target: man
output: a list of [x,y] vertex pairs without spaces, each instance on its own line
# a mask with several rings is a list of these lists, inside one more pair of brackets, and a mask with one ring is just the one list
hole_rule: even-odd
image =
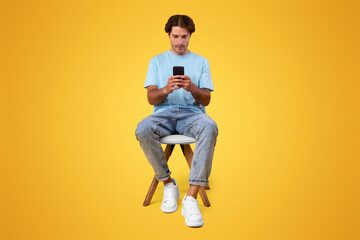
[[[138,125],[135,133],[146,156],[154,170],[158,180],[164,183],[164,192],[161,210],[166,213],[171,213],[177,210],[177,201],[180,196],[176,180],[170,177],[170,173],[159,139],[164,136],[176,133],[195,138],[196,142],[189,179],[190,187],[182,202],[183,206],[182,211],[187,226],[194,227],[201,227],[204,223],[197,201],[197,196],[200,186],[208,186],[208,179],[210,174],[218,130],[216,123],[205,113],[205,108],[210,102],[211,91],[213,91],[213,85],[208,62],[205,58],[188,50],[188,46],[191,35],[196,29],[192,19],[185,15],[173,15],[166,24],[165,30],[169,37],[171,45],[171,49],[152,58],[150,62],[144,86],[147,90],[148,102],[154,106],[153,114],[142,120]],[[183,66],[185,71],[184,75],[173,76],[173,66]]]

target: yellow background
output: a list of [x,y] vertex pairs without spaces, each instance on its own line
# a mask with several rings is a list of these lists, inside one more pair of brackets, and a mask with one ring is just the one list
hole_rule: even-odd
[[[359,1],[223,1],[0,1],[0,89],[1,109],[0,182],[0,239],[172,239],[226,238],[233,239],[360,239],[360,199],[360,150],[359,106],[360,100]],[[169,16],[177,13],[191,15],[196,25],[196,31],[191,37],[189,49],[209,59],[215,89],[207,112],[218,124],[219,134],[210,181],[211,189],[208,194],[212,206],[206,209],[199,200],[205,223],[203,228],[193,229],[186,227],[181,212],[181,200],[187,190],[188,169],[179,147],[175,148],[170,167],[180,186],[179,210],[173,214],[163,214],[160,210],[162,191],[160,184],[149,207],[141,206],[154,173],[134,136],[137,123],[152,112],[143,87],[149,61],[155,55],[171,48],[163,28]]]

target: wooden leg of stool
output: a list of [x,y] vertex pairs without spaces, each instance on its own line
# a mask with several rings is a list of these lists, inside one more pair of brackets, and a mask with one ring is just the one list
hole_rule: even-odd
[[[147,206],[149,205],[157,187],[159,182],[156,177],[155,175],[154,177],[151,184],[145,199],[143,203],[143,206]],[[175,145],[168,144],[166,147],[164,154],[165,154],[166,161],[168,161],[171,154]]]
[[200,195],[203,201],[204,206],[209,207],[211,206],[206,193],[205,190],[206,189],[202,186],[201,185],[199,192]]
[[[192,158],[193,156],[193,152],[190,145],[188,144],[184,144],[186,145],[181,145],[181,147],[183,151],[183,153],[187,161],[189,168],[191,169]],[[204,204],[204,206],[208,207],[211,206],[204,188],[205,187],[201,186],[199,192],[201,197]]]
[[143,205],[144,206],[148,206],[150,203],[154,193],[157,187],[159,182],[156,177],[155,175],[154,177],[151,184],[145,199]]

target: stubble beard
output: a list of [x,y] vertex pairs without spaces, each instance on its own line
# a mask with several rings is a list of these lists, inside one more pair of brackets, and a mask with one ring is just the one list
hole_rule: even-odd
[[179,46],[176,46],[172,49],[179,55],[184,55],[187,51],[187,47],[183,45],[182,48],[183,46],[183,50],[181,52],[177,51],[177,47]]

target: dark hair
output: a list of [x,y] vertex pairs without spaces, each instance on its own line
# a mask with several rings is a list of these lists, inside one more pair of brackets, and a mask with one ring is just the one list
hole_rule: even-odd
[[190,36],[194,31],[195,33],[195,25],[193,21],[189,16],[185,15],[172,15],[168,20],[168,21],[165,26],[165,32],[169,34],[170,34],[171,31],[173,26],[178,26],[184,28],[188,28],[186,29],[190,32]]

